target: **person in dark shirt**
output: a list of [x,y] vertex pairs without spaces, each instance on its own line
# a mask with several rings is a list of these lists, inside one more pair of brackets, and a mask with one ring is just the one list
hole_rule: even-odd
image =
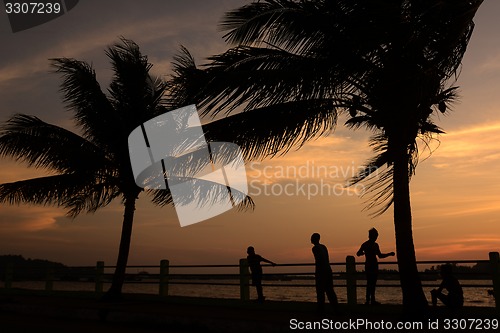
[[314,233],[311,237],[311,243],[314,245],[312,250],[315,260],[315,276],[316,288],[318,311],[323,312],[325,303],[325,294],[326,294],[331,305],[337,310],[338,300],[333,287],[333,281],[332,270],[330,264],[328,250],[326,246],[319,243],[320,238],[320,234]]
[[252,279],[252,283],[256,288],[257,293],[259,302],[264,302],[265,298],[263,294],[262,283],[262,277],[263,273],[262,269],[261,262],[265,262],[270,264],[274,266],[276,265],[274,262],[270,261],[255,253],[254,247],[250,246],[247,249],[247,254],[248,254],[247,258],[248,264],[250,268]]
[[[448,264],[441,266],[441,275],[443,279],[441,284],[439,288],[431,291],[432,301],[433,306],[437,306],[437,299],[441,300],[445,305],[452,309],[457,309],[463,307],[464,300],[462,288],[458,280],[452,273],[452,266]],[[448,293],[447,295],[442,293],[443,289],[446,289]]]
[[365,270],[367,283],[366,292],[366,304],[378,305],[380,303],[376,301],[375,294],[376,285],[378,277],[378,258],[385,258],[389,256],[393,256],[396,254],[394,252],[386,253],[387,254],[381,253],[378,243],[376,243],[378,236],[378,232],[375,228],[369,229],[369,239],[363,243],[357,253],[357,256],[365,255]]

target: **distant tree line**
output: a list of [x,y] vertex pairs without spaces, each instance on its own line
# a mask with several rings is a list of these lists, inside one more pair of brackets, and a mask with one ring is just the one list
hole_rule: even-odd
[[[453,274],[459,279],[491,279],[491,271],[490,264],[486,262],[480,262],[472,266],[467,266],[452,264],[453,268]],[[425,270],[424,273],[429,274],[434,274],[438,276],[442,265],[437,265]]]
[[51,270],[54,277],[58,280],[70,281],[83,280],[93,281],[97,270],[93,267],[69,267],[61,263],[49,261],[50,260],[25,258],[21,255],[0,255],[0,279],[5,279],[6,272],[9,266],[13,268],[14,273],[13,278],[15,281],[30,280],[30,281],[45,280],[47,276],[47,272]]

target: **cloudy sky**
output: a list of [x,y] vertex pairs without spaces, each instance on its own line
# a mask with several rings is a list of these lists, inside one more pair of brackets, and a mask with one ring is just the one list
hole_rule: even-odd
[[[395,247],[392,209],[380,217],[371,219],[355,189],[345,190],[341,185],[371,154],[368,144],[369,132],[344,130],[342,119],[335,133],[312,142],[301,149],[285,156],[247,165],[248,181],[256,207],[253,212],[229,212],[207,221],[185,228],[180,227],[173,207],[157,208],[141,197],[137,209],[129,264],[156,264],[162,259],[170,259],[171,263],[236,263],[249,245],[255,246],[257,252],[277,262],[308,262],[312,260],[309,237],[312,232],[320,232],[333,260],[338,261],[354,253],[367,236],[367,230],[374,226],[380,231],[379,242],[383,251],[393,251]],[[489,251],[498,251],[500,246],[500,42],[498,35],[500,29],[500,1],[486,0],[476,15],[476,28],[463,62],[463,67],[458,81],[461,97],[450,115],[440,117],[435,121],[447,132],[431,145],[432,153],[424,152],[411,186],[415,244],[418,259],[486,259]],[[242,0],[182,0],[112,1],[82,0],[75,8],[56,20],[22,32],[12,33],[6,14],[0,12],[0,123],[16,113],[35,115],[50,123],[73,129],[71,114],[65,110],[58,88],[60,77],[50,72],[48,58],[68,57],[91,62],[102,86],[106,88],[111,76],[110,65],[103,51],[122,36],[134,40],[154,65],[152,73],[167,77],[170,73],[170,61],[181,45],[186,46],[201,63],[207,56],[223,51],[226,47],[216,26],[223,13],[247,2]],[[98,259],[112,265],[116,259],[123,211],[118,202],[93,214],[67,219],[63,210],[52,207],[0,205],[0,254],[21,254],[26,257],[50,259],[72,265],[93,265]],[[7,159],[0,159],[0,184],[44,174]]]

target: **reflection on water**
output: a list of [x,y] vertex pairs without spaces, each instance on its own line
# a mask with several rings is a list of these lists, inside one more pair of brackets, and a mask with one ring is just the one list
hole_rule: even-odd
[[[301,281],[265,281],[264,292],[266,299],[280,301],[300,301],[315,302],[315,296],[314,280],[303,280]],[[239,285],[227,286],[199,284],[201,285],[174,284],[174,280],[169,286],[169,294],[176,296],[206,297],[213,298],[239,298]],[[487,290],[491,288],[491,280],[473,280],[464,282],[463,284],[480,286],[475,288],[464,287],[465,306],[474,306],[495,307],[494,297],[487,295]],[[394,285],[396,281],[379,281],[377,291],[377,301],[386,304],[402,304],[402,298],[400,287],[383,287],[383,285]],[[134,293],[157,294],[159,290],[158,282],[154,280],[143,280],[142,282],[126,283],[123,289],[124,293]],[[71,291],[95,291],[95,283],[87,282],[76,282],[54,281],[52,290]],[[42,290],[46,287],[44,281],[23,281],[21,282],[13,282],[12,287],[25,289]],[[341,303],[347,303],[346,287],[336,287],[335,290]],[[365,287],[357,287],[358,304],[364,303]],[[209,283],[226,283],[239,284],[238,280],[210,280]],[[288,285],[301,284],[310,285],[303,287],[273,287],[272,284]],[[430,290],[438,286],[438,281],[435,287],[424,287],[424,290],[430,301]],[[255,288],[251,287],[250,294],[252,299],[257,299]],[[207,280],[189,281],[191,282],[207,283]],[[111,285],[104,283],[104,291]],[[364,280],[359,282],[364,285]]]

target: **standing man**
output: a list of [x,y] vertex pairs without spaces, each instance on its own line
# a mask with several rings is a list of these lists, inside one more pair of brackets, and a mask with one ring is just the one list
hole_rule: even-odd
[[315,260],[315,276],[317,299],[318,311],[323,312],[325,303],[325,292],[330,303],[335,310],[337,310],[338,300],[333,288],[333,281],[332,270],[330,264],[328,250],[325,245],[319,243],[320,238],[320,234],[314,232],[311,237],[311,243],[314,245],[312,250]]
[[265,298],[263,294],[262,283],[262,277],[263,273],[262,268],[260,262],[265,262],[270,264],[274,266],[276,265],[274,262],[270,261],[255,253],[254,247],[250,246],[247,249],[247,255],[248,253],[247,259],[251,272],[252,279],[252,283],[256,288],[257,293],[259,302],[264,302]]
[[365,270],[367,283],[366,292],[366,304],[376,305],[381,304],[375,300],[375,293],[376,285],[378,277],[378,262],[377,257],[381,258],[385,258],[389,256],[393,256],[396,254],[393,252],[387,253],[385,254],[381,253],[378,243],[376,243],[378,236],[378,232],[375,228],[369,229],[369,239],[363,243],[357,253],[357,256],[365,255]]

